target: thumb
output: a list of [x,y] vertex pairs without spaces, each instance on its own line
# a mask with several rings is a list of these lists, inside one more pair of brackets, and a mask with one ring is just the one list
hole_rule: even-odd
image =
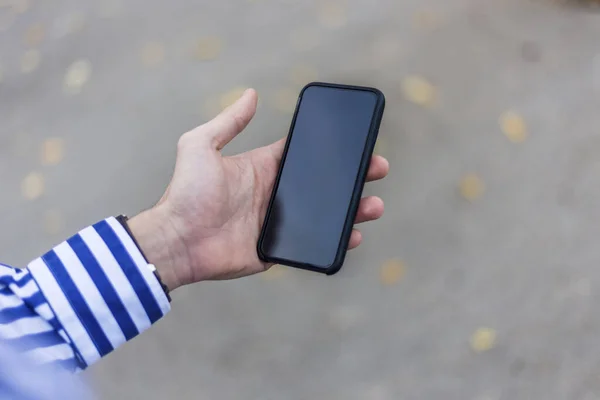
[[211,142],[214,148],[220,150],[234,138],[238,134],[242,132],[255,115],[258,98],[256,91],[253,89],[247,89],[235,103],[228,107],[213,119],[202,126],[202,130],[205,135],[209,136]]

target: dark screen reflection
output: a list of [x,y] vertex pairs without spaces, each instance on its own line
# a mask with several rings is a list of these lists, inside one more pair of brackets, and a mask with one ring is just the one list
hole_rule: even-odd
[[324,268],[332,264],[335,258],[370,127],[377,103],[377,94],[367,91],[312,86],[306,89],[302,97],[288,152],[285,161],[270,217],[267,221],[262,251],[270,257],[315,265]]

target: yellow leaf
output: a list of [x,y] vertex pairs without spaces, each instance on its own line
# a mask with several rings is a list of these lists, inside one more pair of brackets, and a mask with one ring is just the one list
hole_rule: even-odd
[[78,60],[69,66],[66,73],[64,81],[64,92],[68,94],[78,94],[82,90],[83,86],[87,83],[91,76],[92,71],[92,67],[91,63],[87,60]]
[[461,195],[467,200],[473,201],[479,198],[483,195],[485,188],[483,181],[479,177],[479,176],[473,173],[471,173],[464,176],[461,180],[459,187]]
[[31,47],[35,47],[39,45],[42,41],[44,37],[44,29],[43,25],[38,23],[28,28],[25,34],[24,40],[26,44]]
[[141,56],[143,64],[148,67],[156,66],[164,61],[165,55],[165,49],[163,44],[159,42],[151,42],[144,45]]
[[198,40],[195,47],[194,53],[194,57],[198,60],[202,61],[206,61],[215,60],[220,54],[222,50],[223,45],[222,40],[218,37],[205,37]]
[[36,172],[32,172],[26,176],[22,182],[21,187],[21,191],[24,198],[28,200],[34,200],[38,198],[43,194],[44,190],[44,178],[40,173]]
[[427,80],[419,76],[408,76],[403,82],[403,89],[405,97],[410,101],[421,106],[429,107],[432,106],[436,99],[436,89]]
[[346,9],[343,3],[336,1],[325,1],[320,3],[317,11],[318,19],[321,25],[327,28],[334,29],[339,28],[347,24],[347,20]]
[[470,339],[470,343],[472,350],[478,353],[484,352],[489,350],[495,347],[496,341],[496,333],[492,328],[481,327],[475,331],[472,335]]
[[21,62],[21,71],[26,74],[35,71],[38,67],[40,63],[41,59],[41,53],[37,50],[29,50],[22,55]]
[[516,143],[521,143],[525,141],[527,137],[528,132],[524,121],[521,116],[517,113],[513,111],[507,111],[501,115],[500,120],[500,124],[503,131],[506,136],[511,142]]
[[43,142],[41,160],[42,165],[49,166],[58,165],[62,160],[64,156],[64,140],[61,138],[52,138],[47,140]]
[[405,274],[405,265],[402,261],[393,259],[385,262],[382,266],[380,270],[380,280],[382,284],[387,286],[395,284],[403,278]]

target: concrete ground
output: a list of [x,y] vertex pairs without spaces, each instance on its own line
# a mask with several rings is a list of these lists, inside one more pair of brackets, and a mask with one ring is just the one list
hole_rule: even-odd
[[231,153],[262,145],[285,135],[291,118],[290,107],[304,82],[312,79],[378,86],[389,99],[377,151],[390,158],[392,169],[388,180],[368,186],[367,193],[380,195],[388,202],[384,220],[363,226],[364,246],[351,253],[341,274],[331,277],[279,268],[261,276],[230,282],[197,284],[174,293],[173,311],[157,326],[96,365],[85,375],[105,399],[407,399],[507,400],[530,399],[600,399],[600,27],[600,13],[587,4],[540,0],[391,0],[288,1],[2,0],[0,10],[0,224],[0,253],[4,262],[21,265],[82,227],[105,216],[138,211],[156,202],[169,180],[178,135],[210,118],[243,87],[254,86],[262,98],[255,122],[226,150]]

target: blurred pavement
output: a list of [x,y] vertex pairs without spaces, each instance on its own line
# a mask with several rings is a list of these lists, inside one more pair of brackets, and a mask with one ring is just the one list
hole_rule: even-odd
[[377,86],[389,99],[377,151],[388,157],[393,168],[387,180],[367,187],[367,193],[380,195],[388,202],[384,220],[363,226],[364,245],[351,253],[343,270],[333,278],[278,267],[264,275],[232,282],[199,284],[174,294],[173,311],[150,331],[99,363],[87,375],[105,399],[374,399],[516,400],[521,399],[600,399],[600,14],[593,7],[550,0],[339,0],[173,1],[127,0],[2,0],[0,10],[0,224],[0,253],[4,262],[21,265],[82,227],[108,215],[133,214],[158,200],[171,174],[178,135],[210,118],[244,87],[256,87],[261,97],[259,112],[251,126],[226,149],[229,154],[268,143],[287,134],[295,97],[305,81],[314,79]]

